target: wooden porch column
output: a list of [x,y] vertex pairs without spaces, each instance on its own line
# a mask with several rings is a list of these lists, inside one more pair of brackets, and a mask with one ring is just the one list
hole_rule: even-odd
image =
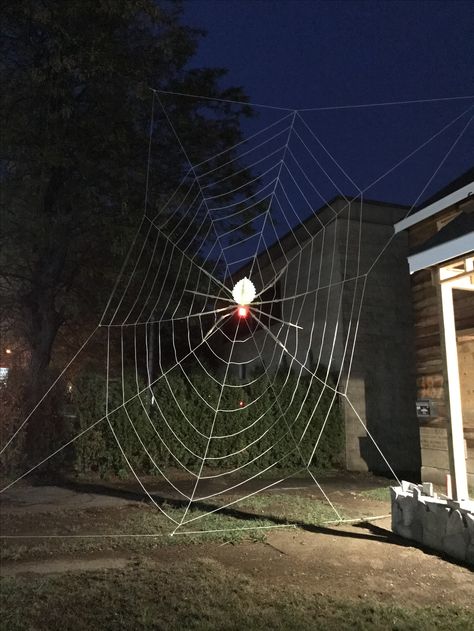
[[452,465],[453,469],[452,474],[454,478],[455,500],[469,500],[468,493],[465,446],[464,441],[462,409],[459,374],[456,331],[455,326],[452,285],[448,282],[441,282],[441,288],[443,342],[445,354],[448,383],[449,407],[453,461]]

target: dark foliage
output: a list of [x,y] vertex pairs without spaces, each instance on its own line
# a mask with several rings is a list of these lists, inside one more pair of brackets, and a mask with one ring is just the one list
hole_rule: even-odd
[[[216,406],[220,389],[219,385],[205,375],[172,373],[159,381],[152,389],[157,403],[151,406],[151,391],[131,374],[123,386],[118,380],[109,387],[109,425],[105,419],[75,443],[74,469],[80,473],[95,473],[102,476],[117,475],[128,477],[132,475],[123,456],[119,443],[134,469],[140,474],[158,474],[158,468],[167,467],[185,468],[197,474],[201,459],[206,452],[207,438],[214,421],[213,438],[210,443],[205,466],[230,471],[246,464],[241,473],[246,476],[249,471],[262,471],[268,467],[300,469],[309,459],[320,432],[324,428],[311,464],[319,468],[333,467],[341,464],[344,441],[343,423],[338,401],[329,387],[322,390],[320,382],[304,377],[298,381],[297,374],[276,374],[271,388],[266,378],[246,387],[225,388],[220,407],[232,411],[215,414],[211,406]],[[104,378],[90,374],[79,379],[75,384],[73,407],[77,416],[74,433],[87,428],[105,413],[106,388]],[[130,403],[120,408],[124,400]],[[245,401],[255,401],[250,406]],[[295,449],[295,439],[300,449]]]
[[[240,88],[219,89],[219,81],[226,72],[219,68],[192,69],[188,66],[203,33],[182,24],[179,4],[149,0],[40,0],[1,1],[0,22],[2,147],[0,161],[2,227],[0,265],[0,325],[4,334],[28,358],[26,379],[28,396],[23,400],[25,411],[32,407],[49,384],[51,363],[59,366],[98,321],[123,258],[144,211],[144,197],[152,99],[151,87],[246,101]],[[240,116],[251,114],[249,107],[196,99],[173,100],[162,96],[170,114],[183,139],[190,161],[199,161],[240,140]],[[154,215],[190,166],[158,106],[155,110],[147,213]],[[34,451],[41,425],[41,409],[29,423],[29,449]]]

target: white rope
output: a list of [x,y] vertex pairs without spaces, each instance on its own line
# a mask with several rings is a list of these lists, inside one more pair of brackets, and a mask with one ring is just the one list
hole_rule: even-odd
[[306,112],[351,109],[379,107],[420,104],[455,101],[460,100],[470,100],[474,99],[474,95],[465,95],[449,97],[443,97],[423,99],[418,99],[402,100],[349,105],[327,106],[322,106],[310,108],[294,108],[264,104],[248,101],[233,100],[216,97],[211,97],[189,93],[173,91],[168,91],[155,89],[154,91],[163,94],[214,101],[236,104],[254,107],[292,112]]
[[0,451],[0,455],[2,455],[26,424],[31,417],[62,377],[68,369],[94,336],[100,326],[97,326],[73,356],[43,395],[12,435],[7,441]]
[[[359,187],[303,117],[305,111],[401,105],[409,101],[306,110],[289,110],[281,119],[192,166],[180,135],[158,95],[167,92],[153,91],[145,187],[144,214],[98,325],[107,329],[105,414],[2,490],[9,488],[105,419],[127,466],[150,501],[175,525],[172,534],[193,534],[228,530],[184,531],[186,525],[275,486],[286,477],[199,515],[192,514],[197,503],[240,488],[271,471],[290,457],[298,457],[342,524],[342,519],[310,468],[329,422],[338,396],[350,406],[393,475],[398,478],[347,395],[368,277],[390,243],[390,238],[366,271],[361,270],[361,258],[364,193],[471,112],[472,106],[411,151],[367,187]],[[152,217],[150,190],[155,97],[160,104],[169,125],[190,167],[165,205]],[[186,501],[181,517],[176,519],[156,502],[114,425],[114,418],[121,413],[155,472]],[[258,288],[246,324],[248,332],[229,324],[236,308],[232,295],[233,274],[240,263],[247,263],[246,272]],[[154,455],[151,440],[162,446],[192,483],[192,492],[183,492]],[[112,403],[110,390],[113,338],[120,335],[122,401],[118,406]],[[132,396],[125,395],[125,347],[133,345],[134,389]],[[313,440],[311,457],[304,456],[301,448],[324,402],[322,424]],[[314,173],[336,188],[343,202],[339,208],[326,201]],[[150,369],[149,327],[155,327],[159,375],[155,378]],[[237,366],[260,365],[256,375],[234,384],[230,374]],[[409,212],[414,207],[470,125],[471,117],[423,188]],[[196,408],[189,410],[174,389],[172,375],[179,376]],[[305,425],[294,434],[316,386],[318,395]],[[355,199],[347,198],[337,181],[341,176],[360,192]],[[269,250],[281,236],[282,226],[290,237],[291,249]],[[315,233],[303,222],[303,239],[296,230],[305,212],[319,226]],[[197,377],[215,385],[215,399],[207,400]],[[198,493],[201,483],[219,479],[219,489]],[[254,388],[243,409],[232,399],[241,390],[244,396]],[[349,306],[343,344],[341,327],[343,303]],[[284,445],[284,454],[268,463],[264,458]],[[226,462],[228,467],[215,473],[204,466]],[[318,215],[320,201],[325,202],[330,218]],[[66,371],[97,330],[98,326],[61,373]],[[138,408],[145,426],[136,422],[131,405]],[[319,349],[316,363],[310,367],[310,350]],[[179,456],[178,448],[191,456],[192,465]],[[350,258],[349,244],[356,243],[356,260]],[[312,314],[310,326],[302,325],[303,314]],[[172,414],[160,398],[166,396],[172,403]],[[217,426],[233,416],[236,425]],[[204,447],[194,447],[192,437],[198,436]],[[27,418],[3,448],[3,452],[22,428]],[[158,421],[150,411],[148,396],[152,400]],[[208,367],[206,357],[212,357],[217,369]],[[338,175],[334,177],[325,164],[328,160]],[[145,439],[141,428],[147,428],[152,437]],[[252,249],[251,255],[241,257],[244,248]],[[340,243],[340,265],[336,263],[337,247]],[[187,367],[192,360],[197,378]],[[141,374],[146,374],[146,386],[141,385]],[[258,406],[269,397],[265,410]],[[196,420],[198,406],[204,417]],[[254,168],[261,167],[262,173],[255,175]],[[268,255],[265,265],[261,253]]]
[[153,538],[172,537],[178,535],[186,536],[230,532],[262,530],[269,530],[281,528],[289,529],[299,527],[295,524],[274,524],[266,526],[253,526],[203,530],[187,531],[183,530],[170,533],[111,533],[89,534],[60,534],[38,535],[8,535],[0,534],[0,539],[15,540],[61,539],[96,539],[119,538]]

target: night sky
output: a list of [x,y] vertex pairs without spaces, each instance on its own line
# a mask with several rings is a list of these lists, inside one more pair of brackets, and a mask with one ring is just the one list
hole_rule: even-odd
[[[304,0],[186,0],[185,22],[208,31],[193,62],[194,66],[221,66],[230,70],[222,85],[243,85],[251,102],[298,109],[473,95],[474,25],[474,2],[351,2]],[[368,190],[367,197],[411,205],[428,196],[474,164],[474,121],[469,124],[474,108],[473,99],[377,108],[323,110],[304,114],[306,120],[358,186],[364,188],[456,117],[473,108],[400,168]],[[260,115],[245,126],[250,134],[285,112],[256,108]]]

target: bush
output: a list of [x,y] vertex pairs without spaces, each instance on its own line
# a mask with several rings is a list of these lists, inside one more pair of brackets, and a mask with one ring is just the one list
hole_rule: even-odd
[[[9,376],[8,382],[0,385],[0,408],[1,412],[0,423],[0,438],[1,449],[8,442],[20,425],[23,419],[23,414],[21,403],[23,396],[23,389],[20,381],[14,373]],[[17,474],[21,471],[25,458],[24,454],[25,436],[24,431],[20,431],[0,456],[0,477],[7,478]]]
[[[9,477],[24,473],[26,469],[52,454],[60,446],[70,439],[74,430],[65,415],[66,393],[66,385],[62,379],[45,398],[30,417],[32,404],[28,389],[28,374],[24,369],[16,368],[8,376],[8,381],[0,386],[0,410],[1,446],[5,446],[17,429],[22,428],[0,456],[0,476]],[[54,475],[69,465],[73,456],[73,451],[66,448],[47,461],[35,471],[35,475],[45,476]],[[54,376],[48,375],[45,380],[45,384],[52,382]]]
[[[102,476],[115,475],[126,476],[128,469],[124,454],[138,474],[155,474],[160,467],[176,467],[198,473],[203,458],[206,454],[206,466],[230,471],[245,465],[244,472],[264,470],[268,467],[301,469],[310,460],[314,445],[319,443],[310,463],[320,469],[340,465],[344,438],[343,423],[338,400],[331,389],[308,377],[301,377],[297,388],[298,376],[286,371],[275,375],[270,388],[265,377],[244,388],[236,381],[224,389],[217,414],[213,411],[217,406],[220,394],[220,385],[207,376],[174,372],[160,379],[153,388],[155,401],[152,405],[150,388],[129,374],[123,386],[119,381],[109,383],[109,416],[75,442],[74,467],[80,473],[97,473]],[[74,385],[73,404],[77,417],[74,432],[82,431],[105,414],[106,385],[104,379],[90,373],[78,379]],[[212,440],[206,437],[212,433]]]

